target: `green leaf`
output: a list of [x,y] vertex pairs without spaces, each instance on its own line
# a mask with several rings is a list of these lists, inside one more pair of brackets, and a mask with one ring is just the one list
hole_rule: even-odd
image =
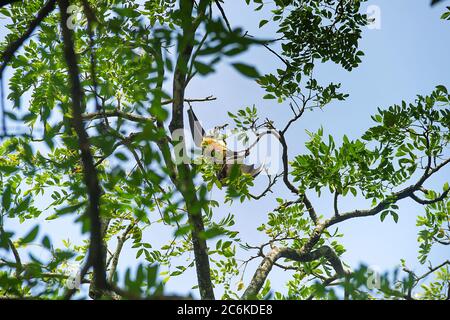
[[176,230],[175,235],[176,237],[181,236],[189,233],[191,230],[192,229],[190,225],[184,225],[186,226],[182,226]]
[[268,23],[268,20],[261,20],[259,24],[259,28],[263,27],[264,25]]
[[125,154],[121,152],[118,152],[115,154],[116,158],[117,158],[122,161],[127,161],[128,159],[128,158]]
[[149,266],[147,269],[147,284],[149,287],[153,287],[156,283],[158,272],[158,265],[152,265],[154,266]]
[[11,185],[8,184],[5,189],[3,193],[2,200],[2,206],[4,210],[8,210],[10,208],[11,202]]
[[382,212],[380,216],[380,220],[383,222],[384,221],[386,217],[389,212],[390,211],[385,211],[383,212]]
[[214,72],[214,70],[211,66],[201,62],[197,61],[195,61],[194,64],[195,68],[198,72],[198,73],[202,75],[206,75],[210,73]]
[[13,235],[13,233],[4,231],[6,232],[0,232],[0,248],[3,248],[9,250],[9,241]]
[[4,165],[0,165],[0,172],[7,173],[5,174],[10,174],[18,170],[18,167],[14,166]]
[[223,250],[231,246],[232,242],[233,241],[225,241],[222,246],[222,250]]
[[22,244],[26,244],[31,242],[37,237],[39,230],[39,225],[36,225],[25,237],[21,239],[20,243]]
[[16,213],[20,213],[28,208],[31,201],[31,195],[30,195],[26,197],[19,203],[19,204],[16,208]]
[[67,214],[72,213],[79,209],[81,207],[87,203],[83,201],[83,202],[78,203],[73,205],[68,206],[58,210],[56,210],[56,214],[54,214],[46,218],[46,220],[52,220],[60,216]]
[[224,234],[224,230],[221,228],[217,227],[213,227],[201,233],[200,236],[201,237],[204,239],[210,239]]
[[398,214],[396,212],[392,211],[391,210],[391,214],[396,224],[398,222],[399,218]]
[[442,85],[440,85],[436,86],[436,88],[437,90],[442,92],[446,94],[448,94],[447,88],[446,87]]
[[447,12],[446,12],[441,15],[441,19],[446,20],[450,20],[450,11],[449,11]]
[[51,242],[48,236],[44,236],[44,237],[42,241],[43,246],[47,249],[50,249],[51,247]]
[[276,97],[272,94],[267,94],[263,96],[263,99],[276,99]]

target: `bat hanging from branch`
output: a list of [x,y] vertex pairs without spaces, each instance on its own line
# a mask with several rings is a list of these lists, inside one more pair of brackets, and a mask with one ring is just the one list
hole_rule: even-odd
[[191,134],[196,147],[203,149],[204,153],[211,154],[216,160],[220,160],[222,164],[222,168],[217,174],[218,179],[222,180],[231,174],[233,166],[237,165],[241,173],[248,174],[255,178],[263,169],[264,165],[259,166],[243,164],[243,160],[249,155],[251,149],[256,143],[256,142],[248,148],[242,151],[232,151],[228,149],[224,140],[212,135],[208,135],[200,123],[191,106],[190,105],[188,110],[187,110]]

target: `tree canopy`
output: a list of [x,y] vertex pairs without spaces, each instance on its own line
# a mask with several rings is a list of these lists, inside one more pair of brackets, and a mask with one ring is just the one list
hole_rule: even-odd
[[[0,2],[0,16],[6,19],[8,32],[0,42],[2,127],[0,149],[0,298],[68,299],[87,295],[94,299],[145,299],[190,298],[166,292],[164,286],[194,267],[196,276],[191,285],[200,299],[450,299],[449,259],[430,264],[428,273],[417,274],[403,261],[401,274],[381,276],[374,287],[367,265],[352,270],[341,258],[346,248],[338,241],[342,235],[335,227],[344,222],[354,223],[371,216],[398,221],[401,202],[408,199],[421,205],[418,260],[425,265],[434,246],[450,246],[450,203],[448,182],[441,186],[429,182],[450,163],[450,94],[445,86],[437,83],[433,92],[380,109],[372,117],[373,125],[358,139],[328,137],[322,128],[310,133],[304,153],[291,156],[288,151],[292,142],[286,133],[299,124],[306,113],[322,110],[333,101],[344,101],[348,96],[338,83],[322,83],[318,66],[327,63],[351,72],[360,65],[364,54],[359,47],[363,28],[373,22],[361,8],[366,0],[276,0],[269,5],[261,0],[244,0],[253,10],[267,12],[259,27],[272,23],[278,27],[276,33],[257,37],[230,23],[222,0],[142,0],[29,0]],[[244,158],[266,135],[276,140],[280,149],[280,170],[268,176],[267,185],[261,194],[254,194],[254,184],[267,182],[244,171],[241,163],[231,163],[225,171],[216,154],[192,153],[185,112],[195,103],[208,104],[215,96],[189,97],[186,92],[191,80],[214,73],[217,66],[232,57],[234,70],[264,89],[264,98],[274,103],[289,119],[279,126],[254,107],[244,107],[236,113],[229,112],[228,126],[234,129],[216,128],[211,134],[219,145],[234,135],[244,146]],[[254,226],[267,241],[259,244],[247,243],[234,227],[235,215],[215,216],[218,207],[230,203],[255,202],[264,197],[273,197],[273,208],[268,208],[266,223]],[[65,242],[65,247],[54,246],[52,235],[43,233],[43,222],[67,221],[80,226],[83,245]],[[265,48],[278,66],[270,73],[260,74],[258,67],[240,57],[255,47]],[[271,290],[270,273],[273,268],[285,269],[291,276],[283,292]],[[318,212],[309,195],[333,194],[329,212]],[[136,258],[132,268],[121,271],[118,265],[128,242]],[[348,211],[339,210],[342,199],[366,199],[369,206]],[[23,238],[15,235],[19,231],[6,228],[6,222],[36,222]],[[279,198],[271,192],[275,184],[281,184],[291,192],[289,198]],[[145,233],[168,235],[164,244],[145,242]],[[224,199],[210,198],[211,189],[224,189]],[[74,274],[67,271],[73,262],[82,265]],[[450,21],[450,7],[441,17]],[[47,254],[36,254],[36,245]]]

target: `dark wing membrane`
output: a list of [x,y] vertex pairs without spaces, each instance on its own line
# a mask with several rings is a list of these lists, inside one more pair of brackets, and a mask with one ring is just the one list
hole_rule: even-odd
[[241,171],[244,173],[249,174],[253,177],[256,177],[262,171],[264,166],[262,165],[258,167],[255,167],[255,165],[250,165],[242,164],[241,167]]
[[[243,163],[239,164],[239,168],[241,173],[248,174],[254,177],[258,176],[264,168],[264,165],[257,167],[253,164],[252,165],[242,164]],[[230,175],[234,164],[225,164],[220,174],[221,178],[219,178],[219,180],[226,177]]]

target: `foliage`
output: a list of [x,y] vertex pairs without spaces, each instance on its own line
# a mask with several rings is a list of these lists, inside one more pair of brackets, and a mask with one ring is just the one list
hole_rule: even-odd
[[[194,268],[198,279],[191,284],[201,298],[245,299],[255,297],[261,299],[336,299],[344,297],[354,299],[446,299],[449,281],[448,260],[420,277],[402,265],[406,278],[384,274],[375,290],[368,286],[368,268],[364,265],[353,271],[341,261],[345,249],[338,239],[343,236],[335,225],[350,219],[378,215],[382,221],[389,215],[398,222],[400,200],[410,199],[423,206],[423,215],[418,217],[419,261],[424,265],[433,246],[450,244],[448,182],[436,190],[424,186],[428,179],[449,163],[448,147],[450,140],[450,96],[445,86],[439,85],[431,94],[378,111],[372,118],[375,124],[358,139],[326,137],[323,128],[309,134],[306,153],[289,159],[286,132],[307,111],[323,107],[335,100],[344,101],[348,95],[339,91],[340,83],[319,83],[315,73],[319,64],[330,63],[349,72],[359,66],[364,53],[357,47],[368,18],[362,12],[363,1],[331,0],[278,0],[258,26],[263,30],[268,23],[277,25],[277,35],[259,38],[231,26],[220,1],[144,1],[142,5],[130,0],[57,0],[28,0],[1,7],[0,14],[8,19],[8,33],[0,44],[2,71],[8,65],[12,73],[7,78],[8,92],[0,154],[0,294],[12,298],[72,298],[80,284],[93,299],[166,298],[165,285]],[[270,131],[277,137],[283,150],[283,169],[259,196],[253,195],[254,177],[240,172],[238,164],[223,180],[216,175],[222,166],[202,156],[189,163],[181,162],[176,150],[186,150],[185,139],[175,139],[177,129],[184,129],[183,115],[185,102],[191,103],[185,93],[191,79],[213,73],[219,63],[230,60],[235,71],[265,89],[264,97],[288,106],[283,112],[292,116],[283,128],[276,128],[272,119],[261,121],[256,106],[245,106],[235,114],[228,112],[240,140],[246,142],[250,139],[246,132]],[[275,198],[273,210],[268,209],[266,222],[257,227],[267,241],[256,246],[244,242],[235,226],[235,212],[221,217],[215,210],[223,203],[255,201],[268,195],[280,177],[293,198]],[[48,222],[62,225],[69,222],[81,227],[80,241],[65,240],[62,248],[57,247],[43,229]],[[261,75],[257,67],[238,59],[253,46],[273,52],[274,71]],[[94,215],[91,206],[94,198],[86,177],[98,178],[100,200],[98,217],[101,222],[102,253],[93,253]],[[331,211],[317,214],[307,195],[315,192],[320,198],[328,190],[334,197]],[[291,272],[284,292],[274,292],[269,277],[272,266]],[[337,198],[356,198],[368,199],[369,208],[340,213]],[[124,250],[131,250],[137,261],[126,270],[120,257]],[[10,220],[31,226],[22,237],[8,227]],[[67,3],[76,6],[69,20],[61,22],[60,11]],[[106,270],[104,287],[97,287],[99,274],[94,262],[102,263]],[[260,0],[245,0],[257,11],[267,10],[267,4]],[[68,49],[73,47],[78,74],[71,70]],[[261,262],[248,282],[249,262],[255,259]],[[216,188],[224,190],[224,199],[210,199],[209,193]],[[83,152],[88,150],[94,161],[94,170],[89,171]],[[77,99],[82,103],[81,120],[73,112]],[[80,143],[80,127],[89,136],[88,145]],[[80,79],[81,96],[74,96],[75,79]],[[413,296],[412,292],[420,282],[422,289],[420,296]],[[74,273],[68,272],[72,264],[80,264],[82,268]],[[38,14],[50,4],[57,6],[42,16]],[[64,35],[66,22],[74,43]],[[429,274],[435,276],[430,283],[421,283]],[[27,35],[27,30],[36,22],[37,28]],[[16,126],[23,131],[10,133],[9,129]],[[37,256],[33,246],[37,246],[44,252]],[[155,235],[170,235],[166,238],[150,239]],[[450,19],[447,11],[441,19]]]

